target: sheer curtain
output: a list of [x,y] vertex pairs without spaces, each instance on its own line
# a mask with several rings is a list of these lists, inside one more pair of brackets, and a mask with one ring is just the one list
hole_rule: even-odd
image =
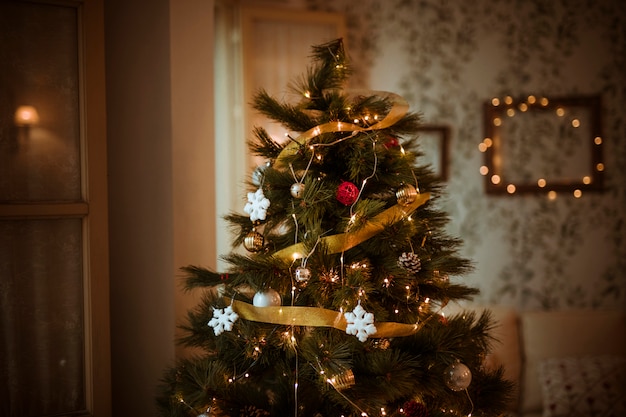
[[[0,415],[21,417],[55,415],[82,412],[87,409],[85,332],[86,326],[83,251],[84,221],[81,212],[86,205],[83,201],[83,174],[81,158],[79,79],[79,19],[77,7],[31,2],[0,2],[0,150],[0,299]],[[23,105],[34,106],[40,118],[36,125],[16,125],[14,117],[17,108]],[[62,212],[54,211],[62,206]]]
[[[241,212],[246,202],[244,182],[256,167],[265,163],[249,154],[245,142],[252,138],[253,126],[263,126],[277,141],[284,141],[286,132],[282,127],[255,113],[250,104],[256,91],[262,88],[275,97],[292,101],[301,99],[288,91],[287,86],[294,78],[305,74],[311,52],[311,47],[345,35],[345,23],[342,14],[315,12],[277,6],[255,7],[253,3],[216,2],[216,38],[215,86],[216,132],[217,212],[220,217],[232,211]],[[228,232],[227,224],[219,218],[218,223],[217,249],[218,256],[230,252],[232,238]]]

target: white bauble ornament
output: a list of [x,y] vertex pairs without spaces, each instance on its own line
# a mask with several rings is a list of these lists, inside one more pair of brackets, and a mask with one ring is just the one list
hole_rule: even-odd
[[311,272],[308,268],[301,266],[297,268],[296,267],[295,275],[296,281],[301,282],[307,282],[311,277]]
[[292,197],[297,198],[299,199],[303,197],[305,186],[303,183],[294,183],[290,188],[290,192],[292,196]]
[[266,289],[268,290],[255,293],[253,300],[253,306],[257,307],[280,306],[282,302],[280,294],[276,291],[272,289]]
[[472,374],[469,368],[464,364],[459,362],[455,362],[446,369],[444,373],[444,380],[446,384],[451,390],[456,391],[460,391],[466,389],[470,385],[472,378]]

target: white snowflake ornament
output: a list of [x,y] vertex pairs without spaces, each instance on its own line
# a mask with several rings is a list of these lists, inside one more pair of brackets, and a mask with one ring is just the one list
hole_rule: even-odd
[[267,210],[270,205],[270,201],[265,197],[263,192],[260,187],[256,192],[249,192],[247,195],[248,203],[244,206],[244,211],[250,215],[250,221],[265,220]]
[[234,323],[239,317],[237,313],[233,311],[232,306],[227,307],[223,309],[213,308],[213,315],[212,319],[208,322],[208,326],[212,327],[216,336],[220,335],[223,331],[231,331]]
[[344,315],[348,324],[346,328],[346,333],[348,334],[355,335],[361,342],[365,342],[369,335],[375,334],[377,330],[374,324],[374,315],[364,310],[359,302],[352,312],[346,312]]

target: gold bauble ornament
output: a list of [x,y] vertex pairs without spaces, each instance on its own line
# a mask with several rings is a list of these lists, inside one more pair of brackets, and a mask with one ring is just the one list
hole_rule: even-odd
[[404,184],[401,188],[397,190],[396,195],[397,201],[399,205],[405,206],[409,205],[415,201],[419,193],[413,185],[409,184]]
[[256,253],[262,250],[264,246],[264,236],[252,229],[244,239],[243,243],[245,248],[250,252]]
[[348,369],[343,372],[335,375],[328,379],[328,381],[337,391],[341,391],[345,389],[349,388],[355,384],[355,377],[353,371],[350,369]]

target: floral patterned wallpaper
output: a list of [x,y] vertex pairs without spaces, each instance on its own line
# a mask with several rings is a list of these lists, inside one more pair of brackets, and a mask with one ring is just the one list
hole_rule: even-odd
[[[408,99],[414,111],[422,112],[425,122],[446,125],[451,128],[450,165],[447,196],[441,201],[451,218],[450,232],[464,239],[463,253],[475,262],[475,271],[463,279],[482,291],[476,302],[510,305],[519,309],[624,308],[626,303],[626,121],[626,3],[615,0],[405,0],[334,0],[302,0],[307,9],[345,13],[347,23],[347,48],[356,71],[352,86],[394,91]],[[553,201],[542,195],[492,196],[484,192],[484,178],[478,173],[484,158],[477,145],[483,140],[482,103],[494,97],[530,95],[551,97],[584,94],[601,94],[603,102],[604,156],[606,192],[586,193],[579,199],[562,192]],[[554,143],[541,143],[548,153],[558,151]]]

